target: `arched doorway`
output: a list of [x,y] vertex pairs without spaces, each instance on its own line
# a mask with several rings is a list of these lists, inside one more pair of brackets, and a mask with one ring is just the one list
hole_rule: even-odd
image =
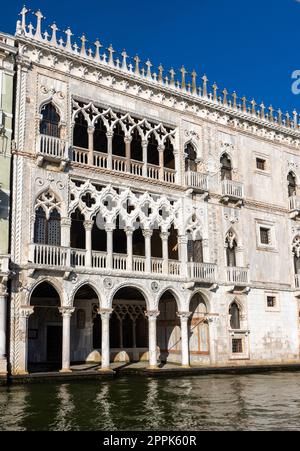
[[55,371],[60,370],[62,363],[62,317],[59,310],[60,306],[60,297],[56,290],[51,284],[44,282],[37,286],[32,293],[30,303],[34,308],[34,313],[29,317],[28,328],[28,366],[29,372],[36,372]]
[[115,294],[113,302],[113,312],[110,321],[110,336],[111,358],[112,362],[129,362],[144,361],[148,360],[148,320],[146,316],[147,306],[144,296],[140,290],[130,287],[124,287]]
[[95,362],[99,363],[101,360],[101,316],[99,315],[100,303],[97,293],[90,285],[86,284],[77,291],[74,298],[74,304],[75,311],[72,316],[71,325],[71,354],[70,358],[72,363]]
[[200,293],[196,293],[191,300],[190,309],[192,313],[191,318],[189,322],[189,339],[190,357],[191,363],[209,363],[210,348],[209,327],[208,316],[207,318],[208,310],[207,305],[204,299]]
[[162,363],[172,362],[177,363],[181,363],[181,328],[176,299],[171,291],[167,291],[160,299],[159,308],[160,314],[158,318],[157,329],[157,334],[158,336],[157,343],[160,350],[159,359]]

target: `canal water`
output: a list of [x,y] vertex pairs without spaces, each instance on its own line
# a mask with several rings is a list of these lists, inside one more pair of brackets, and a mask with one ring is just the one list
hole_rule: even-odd
[[150,379],[139,377],[121,377],[114,380],[60,384],[41,384],[0,388],[0,431],[15,430],[45,430],[66,431],[70,430],[137,431],[143,430],[152,431],[253,430],[300,430],[300,373],[273,373],[264,375],[220,376],[213,376],[167,379]]

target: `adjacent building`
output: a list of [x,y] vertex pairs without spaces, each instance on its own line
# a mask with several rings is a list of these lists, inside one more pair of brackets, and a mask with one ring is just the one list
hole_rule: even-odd
[[119,57],[111,45],[106,51],[98,40],[90,50],[83,34],[80,45],[73,41],[70,28],[60,37],[56,24],[51,25],[51,35],[43,30],[43,14],[36,12],[36,27],[27,24],[28,11],[24,8],[17,29],[15,138],[11,235],[11,261],[14,274],[11,291],[9,355],[12,374],[21,374],[48,369],[70,372],[74,362],[99,362],[103,372],[110,371],[114,362],[147,361],[150,368],[157,369],[159,362],[171,362],[183,365],[235,365],[299,362],[300,230],[299,216],[300,130],[297,113],[291,116],[282,113],[220,90],[194,71],[189,75],[183,66],[178,80],[174,70],[167,71],[161,66],[154,70],[150,60],[143,64],[138,56],[131,60],[124,50]]
[[13,125],[13,94],[14,72],[14,64],[16,52],[14,37],[0,33],[0,374],[7,374],[7,350],[6,337],[7,315],[7,285],[9,276],[10,244],[9,228],[10,218],[10,194],[11,172],[11,156]]

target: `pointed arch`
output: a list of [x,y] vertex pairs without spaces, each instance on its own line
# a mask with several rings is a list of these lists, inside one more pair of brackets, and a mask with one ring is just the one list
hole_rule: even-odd
[[88,129],[90,120],[89,119],[87,114],[81,110],[77,111],[74,117],[73,140],[73,144],[76,148],[77,147],[85,149],[88,149],[89,142],[88,135]]
[[185,144],[185,169],[186,171],[197,172],[197,148],[193,142],[192,139]]
[[232,330],[241,330],[241,323],[242,307],[240,303],[235,299],[234,299],[231,304],[230,303],[229,310],[230,326]]
[[58,109],[52,101],[41,106],[40,112],[41,116],[40,127],[40,134],[58,138],[60,137],[60,127],[61,117]]
[[238,241],[237,236],[234,230],[231,227],[227,233],[225,239],[226,254],[227,264],[228,267],[236,267],[237,265],[237,257],[236,253],[238,245]]
[[227,152],[224,152],[221,156],[220,160],[221,168],[221,180],[232,180],[232,170],[233,172],[232,160],[230,156]]

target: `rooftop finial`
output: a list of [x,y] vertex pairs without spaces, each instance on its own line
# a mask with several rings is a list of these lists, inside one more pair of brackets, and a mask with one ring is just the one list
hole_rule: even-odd
[[97,39],[94,44],[96,48],[95,56],[95,60],[98,62],[100,62],[100,49],[102,46],[99,40],[100,39]]
[[69,26],[68,29],[65,31],[66,37],[67,35],[66,50],[71,51],[73,51],[72,45],[71,38],[73,35],[72,31],[71,30]]
[[228,96],[228,92],[226,88],[223,90],[223,103],[224,105],[228,105],[227,96]]
[[22,20],[21,24],[23,32],[24,31],[26,31],[26,16],[27,14],[30,10],[27,9],[25,5],[24,5],[20,13],[21,17],[22,15]]
[[203,84],[203,97],[207,97],[207,85],[208,79],[206,75],[204,74],[203,78],[202,76]]
[[160,66],[158,68],[159,71],[158,80],[160,83],[163,83],[163,76],[164,68],[161,63]]
[[213,92],[213,100],[215,101],[219,100],[217,98],[217,93],[218,87],[215,81],[213,85],[212,84]]
[[193,70],[192,74],[191,72],[192,80],[192,94],[196,95],[197,93],[197,74],[195,70]]
[[170,82],[170,86],[175,86],[175,74],[176,74],[173,68],[171,68],[170,72],[169,70],[171,77]]
[[113,54],[114,56],[115,50],[113,48],[112,44],[110,44],[110,45],[107,50],[108,50],[109,54],[109,59],[108,64],[112,66],[114,66],[114,59]]
[[236,110],[237,106],[237,93],[234,91],[232,95],[233,101],[233,108],[235,108]]
[[147,75],[146,73],[147,78],[152,79],[152,76],[151,69],[153,65],[149,59],[148,59],[146,63],[147,69]]
[[134,59],[135,63],[135,73],[136,75],[140,75],[140,69],[139,65],[141,61],[138,55],[136,55]]
[[184,66],[183,65],[180,71],[182,76],[181,86],[183,90],[184,89],[185,91],[186,87],[186,74],[187,72]]
[[52,37],[50,43],[52,45],[57,46],[57,34],[58,28],[55,22],[54,22],[50,28],[52,29]]
[[41,11],[39,10],[37,11],[36,11],[35,15],[37,18],[37,24],[36,28],[35,39],[42,40],[41,24],[42,20],[44,17]]
[[82,45],[81,48],[80,55],[84,57],[86,57],[87,56],[86,51],[86,44],[87,40],[85,35],[83,34],[81,38]]
[[127,71],[128,70],[127,63],[127,59],[129,56],[126,51],[125,48],[122,53],[122,59],[123,57],[122,65],[122,69]]
[[255,116],[256,112],[256,103],[254,99],[253,98],[251,102],[252,107],[251,111],[253,115],[254,114]]

